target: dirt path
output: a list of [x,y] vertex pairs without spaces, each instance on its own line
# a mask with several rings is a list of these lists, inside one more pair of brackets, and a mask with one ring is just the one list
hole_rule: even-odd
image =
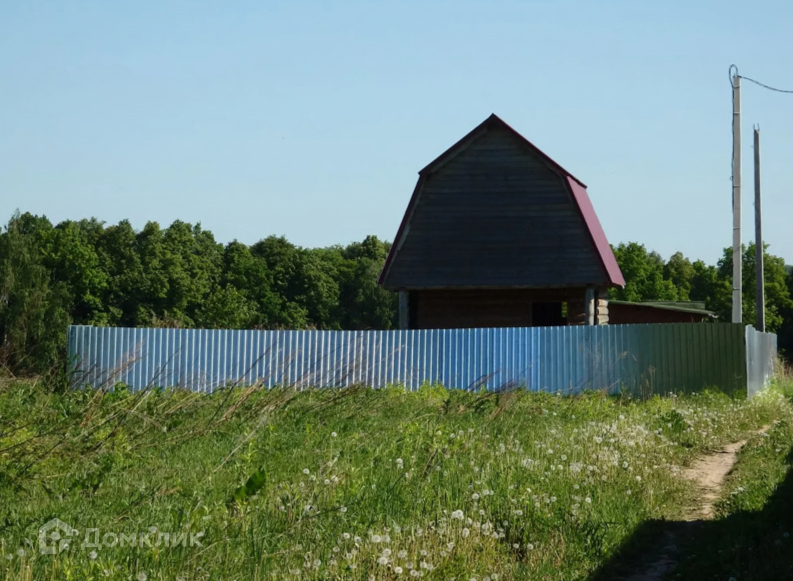
[[[743,440],[729,444],[718,452],[701,457],[682,473],[684,477],[696,483],[700,491],[695,505],[686,510],[682,523],[671,523],[663,533],[659,548],[648,559],[642,566],[642,570],[623,578],[623,581],[661,581],[675,568],[685,534],[699,522],[712,519],[714,515],[713,505],[720,497],[724,481],[736,463],[738,454],[747,441]],[[764,434],[770,426],[765,426],[755,433]]]

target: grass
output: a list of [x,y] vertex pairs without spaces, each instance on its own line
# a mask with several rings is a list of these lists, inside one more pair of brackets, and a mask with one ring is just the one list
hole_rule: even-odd
[[[746,459],[755,452],[776,468],[771,479],[763,479],[764,464],[752,461],[729,484],[745,488],[719,505],[724,515],[759,509],[785,474],[793,431],[793,409],[778,389],[746,402],[715,393],[641,401],[593,393],[572,397],[514,392],[476,394],[431,387],[409,394],[400,389],[286,390],[229,389],[208,396],[177,391],[52,393],[32,382],[9,381],[0,385],[0,579],[239,579],[478,579],[586,579],[611,559],[644,521],[679,518],[694,491],[679,471],[696,456],[742,438],[762,426],[777,422],[769,437],[744,451]],[[79,530],[68,547],[56,556],[39,554],[38,528],[55,516]],[[169,546],[176,535],[200,535],[201,546]],[[81,546],[87,530],[91,541],[95,530],[108,541],[98,547]]]

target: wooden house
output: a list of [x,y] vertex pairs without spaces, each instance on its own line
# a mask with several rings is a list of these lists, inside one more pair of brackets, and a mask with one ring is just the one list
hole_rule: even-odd
[[418,173],[419,178],[379,280],[383,287],[400,293],[400,327],[413,329],[601,324],[608,321],[606,293],[612,286],[625,286],[623,278],[586,191],[586,186],[495,115],[491,116]]

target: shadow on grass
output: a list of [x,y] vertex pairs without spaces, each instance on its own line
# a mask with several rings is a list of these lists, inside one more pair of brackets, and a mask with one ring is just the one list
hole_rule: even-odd
[[[720,520],[683,522],[649,521],[640,526],[609,562],[591,576],[588,581],[642,580],[651,581],[666,579],[706,581],[715,580],[760,581],[793,580],[793,469],[789,469],[786,476],[760,511],[740,511]],[[793,451],[787,457],[788,465],[793,464]]]

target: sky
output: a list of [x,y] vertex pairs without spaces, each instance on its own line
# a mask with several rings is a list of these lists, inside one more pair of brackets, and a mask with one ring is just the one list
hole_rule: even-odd
[[[15,210],[46,215],[51,221],[95,217],[111,225],[127,218],[137,230],[153,219],[165,227],[176,219],[200,224],[224,243],[235,240],[250,244],[275,233],[305,247],[350,243],[371,234],[392,241],[415,184],[418,171],[493,112],[589,186],[589,194],[611,244],[637,241],[667,257],[676,251],[713,264],[731,244],[731,91],[727,69],[734,62],[741,74],[781,88],[793,89],[793,3],[786,1],[685,0],[357,1],[260,0],[206,1],[139,0],[135,2],[0,0],[0,221],[5,223]],[[793,96],[772,92],[743,81],[743,242],[754,240],[752,125],[760,125],[765,239],[770,252],[793,262]]]

